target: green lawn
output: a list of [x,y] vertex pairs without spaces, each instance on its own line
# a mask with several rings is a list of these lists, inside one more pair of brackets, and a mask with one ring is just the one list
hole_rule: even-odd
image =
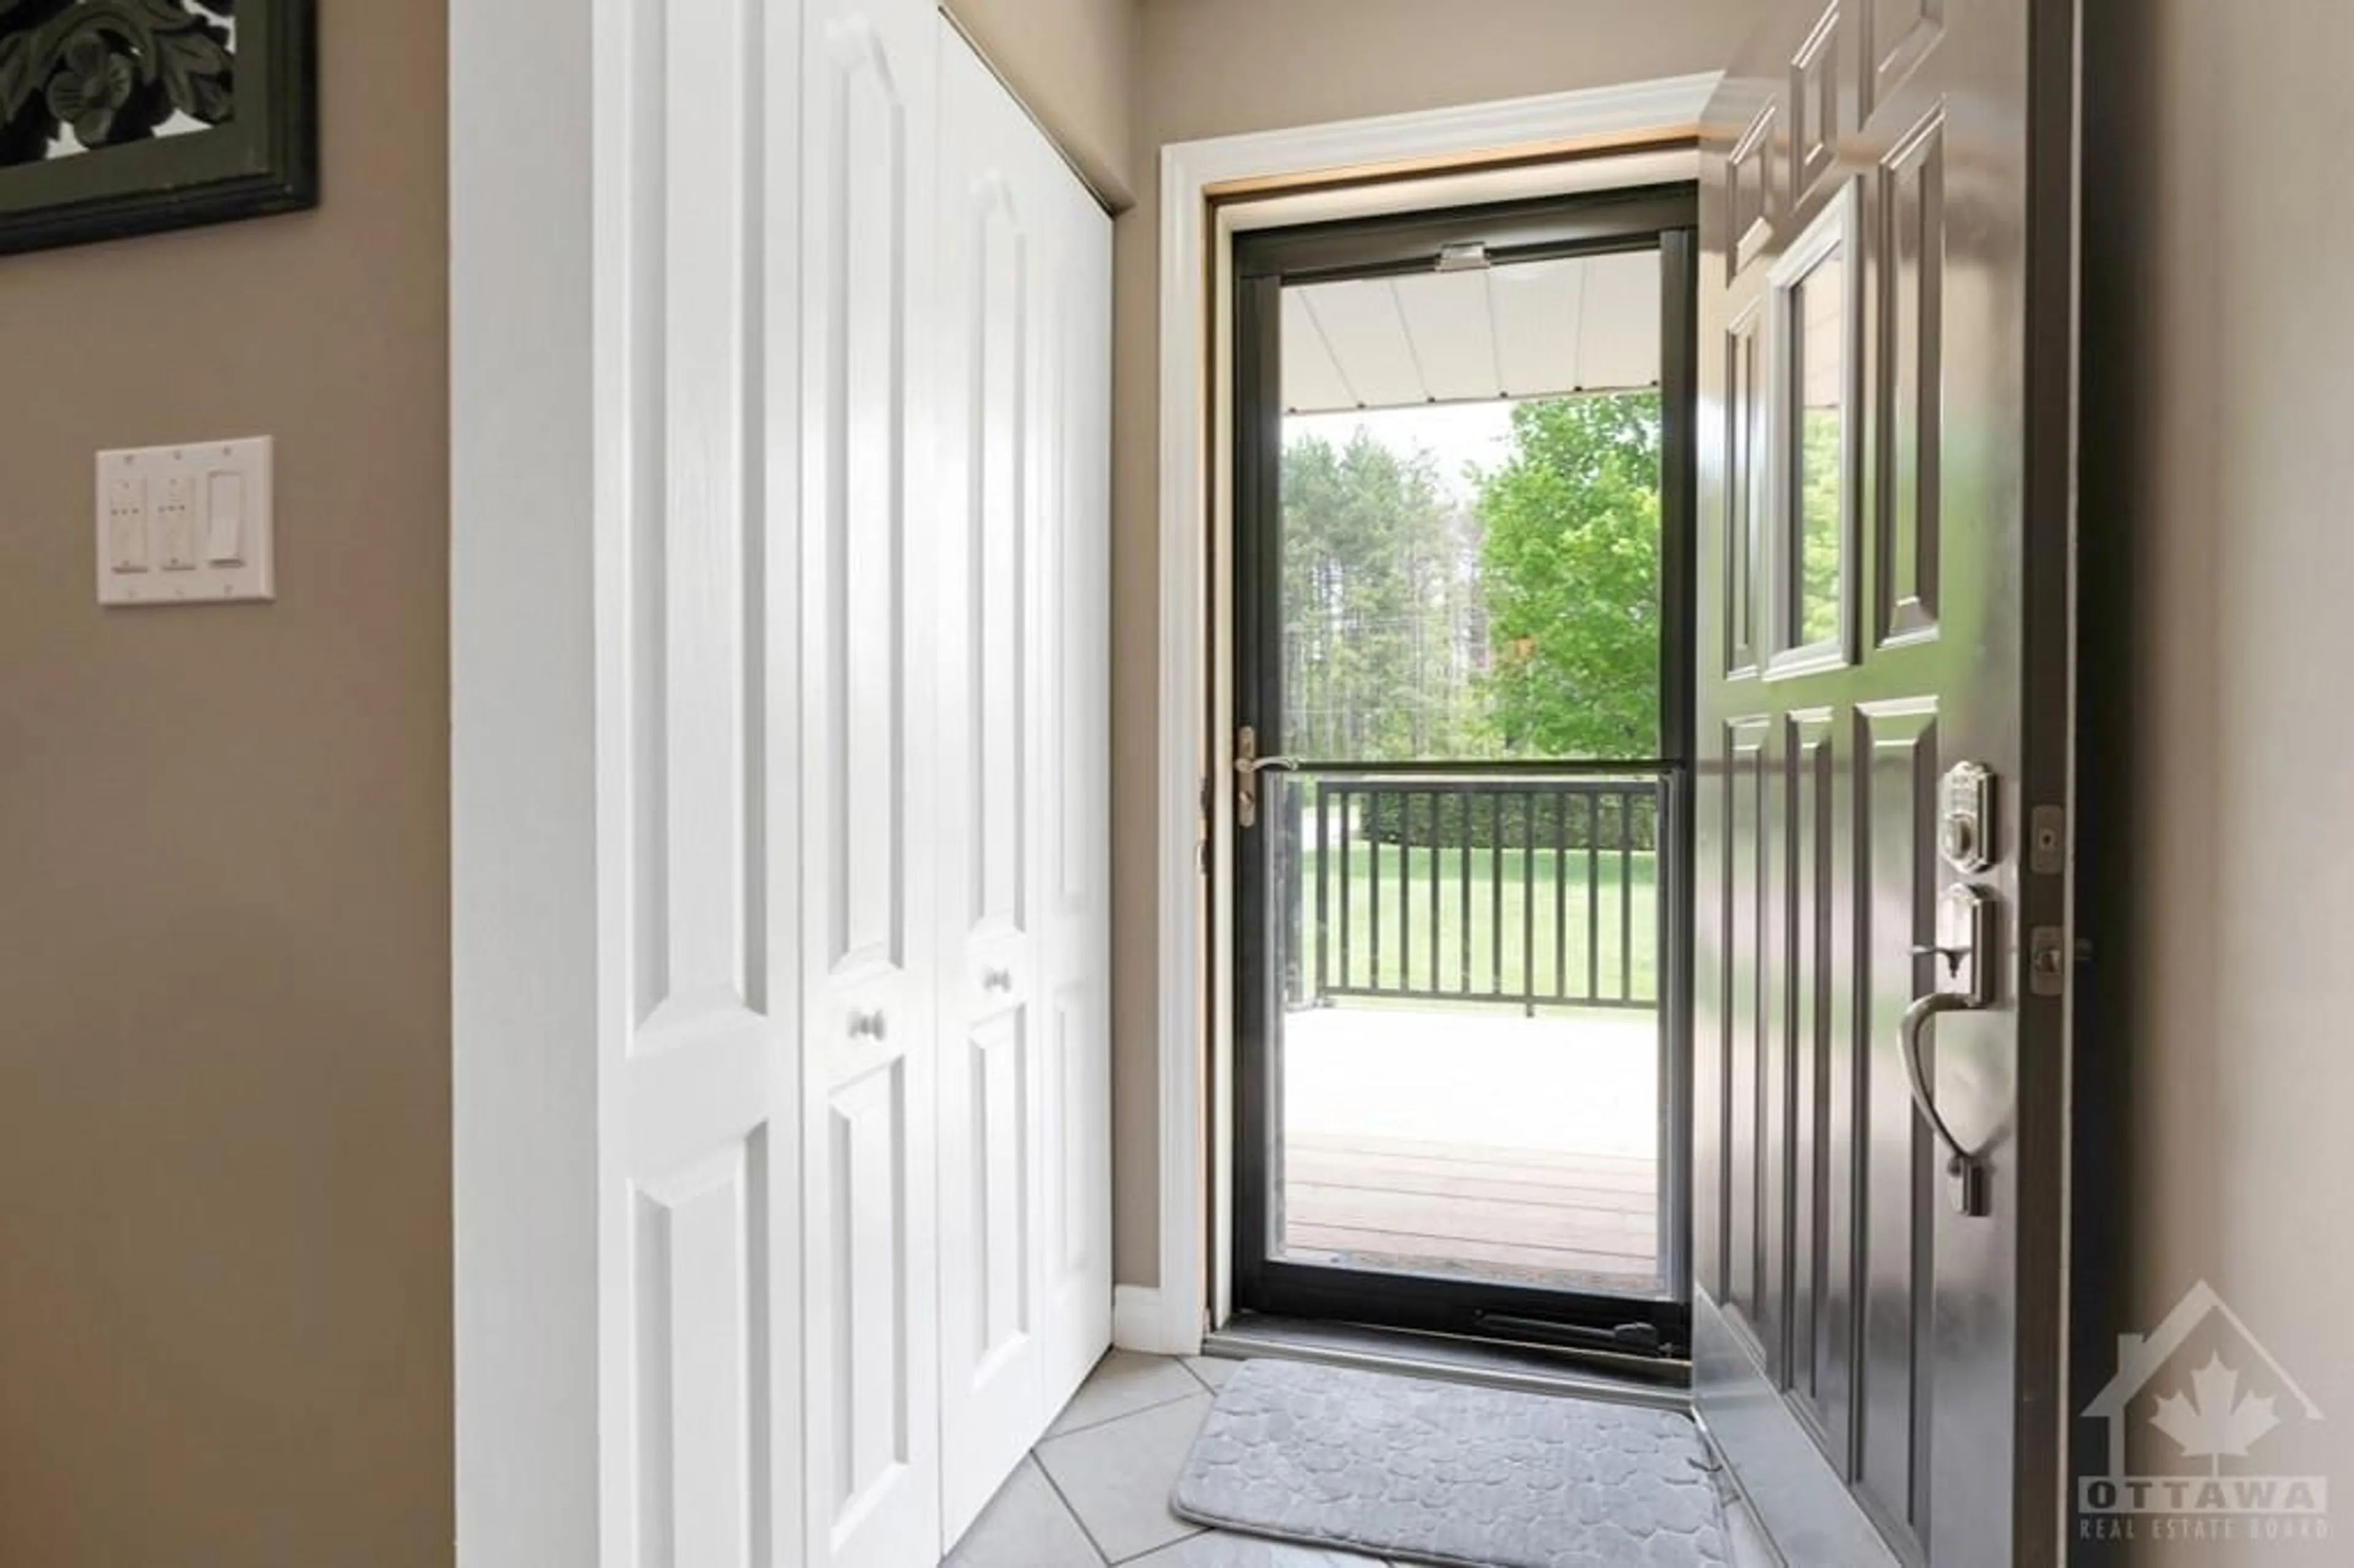
[[[1623,894],[1620,855],[1613,849],[1595,855],[1590,885],[1585,851],[1567,852],[1556,884],[1554,855],[1542,847],[1525,868],[1522,850],[1508,847],[1498,864],[1487,848],[1465,852],[1359,842],[1350,847],[1347,882],[1348,985],[1454,991],[1464,985],[1464,894],[1467,868],[1469,895],[1469,988],[1475,992],[1534,991],[1548,997],[1564,989],[1571,998],[1656,1000],[1659,933],[1655,855],[1638,851],[1627,858]],[[1319,855],[1309,848],[1300,864],[1301,995],[1314,991]],[[1324,957],[1327,985],[1342,985],[1341,878],[1337,853],[1325,882]],[[1598,978],[1589,991],[1588,931],[1598,932]],[[1380,896],[1378,946],[1375,940],[1375,878]],[[1431,895],[1434,869],[1438,890],[1435,919]],[[1496,908],[1500,880],[1502,907],[1500,926]]]

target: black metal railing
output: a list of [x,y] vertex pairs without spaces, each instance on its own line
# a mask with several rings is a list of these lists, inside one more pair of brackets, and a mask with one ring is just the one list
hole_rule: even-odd
[[1670,938],[1665,905],[1678,839],[1680,770],[1665,764],[1532,769],[1524,765],[1358,768],[1312,764],[1283,780],[1277,882],[1286,938],[1286,992],[1295,1007],[1346,997],[1511,1003],[1531,1013],[1546,1005],[1650,1010],[1659,1006]]

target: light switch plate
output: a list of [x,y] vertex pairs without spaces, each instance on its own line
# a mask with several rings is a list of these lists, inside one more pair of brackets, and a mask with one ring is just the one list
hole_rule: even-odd
[[98,601],[103,606],[152,606],[273,599],[272,440],[267,437],[100,452],[96,461]]

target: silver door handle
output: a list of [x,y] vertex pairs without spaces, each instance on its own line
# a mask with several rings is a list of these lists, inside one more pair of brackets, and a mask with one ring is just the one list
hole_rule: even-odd
[[1288,756],[1262,757],[1257,753],[1256,726],[1245,725],[1237,728],[1234,768],[1237,777],[1235,807],[1237,826],[1246,829],[1257,826],[1258,791],[1257,774],[1267,769],[1295,771],[1302,765],[1299,758]]
[[1953,1200],[1956,1212],[1967,1217],[1984,1217],[1990,1213],[1990,1179],[1985,1160],[1962,1146],[1937,1107],[1923,1067],[1919,1037],[1923,1025],[1938,1013],[1976,1011],[1978,1004],[1968,995],[1950,991],[1933,991],[1912,1001],[1899,1023],[1902,1055],[1913,1107],[1946,1151]]
[[1956,884],[1947,887],[1938,902],[1935,943],[1914,947],[1913,955],[1938,960],[1932,990],[1909,1003],[1899,1026],[1901,1051],[1913,1107],[1945,1150],[1955,1208],[1964,1216],[1983,1217],[1990,1212],[1990,1175],[1984,1159],[1963,1147],[1936,1105],[1922,1063],[1920,1035],[1923,1026],[1938,1014],[1983,1010],[1994,1004],[1997,897],[1978,885]]
[[848,1032],[853,1038],[868,1038],[879,1042],[887,1038],[887,1021],[884,1012],[878,1010],[872,1012],[859,1012],[852,1013],[848,1024]]
[[983,989],[993,991],[1009,991],[1013,989],[1013,978],[1011,969],[1002,968],[994,968],[983,971],[982,980]]

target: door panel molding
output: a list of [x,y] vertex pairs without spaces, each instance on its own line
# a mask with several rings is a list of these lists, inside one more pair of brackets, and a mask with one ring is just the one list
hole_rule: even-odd
[[635,1479],[640,1551],[644,1557],[753,1564],[773,1553],[773,1508],[765,1458],[774,1414],[761,1373],[769,1362],[767,1308],[771,1285],[766,1213],[768,1181],[765,1128],[663,1181],[637,1183],[632,1243],[637,1290],[639,1468]]
[[1763,715],[1725,720],[1724,818],[1722,834],[1728,919],[1724,950],[1723,1021],[1725,1194],[1724,1287],[1720,1298],[1728,1324],[1761,1362],[1768,1361],[1764,1338],[1774,1313],[1760,1298],[1766,1283],[1766,1207],[1763,1064],[1766,1013],[1766,855],[1770,854],[1766,788],[1772,721]]
[[1852,795],[1842,774],[1839,728],[1830,709],[1809,709],[1785,715],[1785,753],[1788,791],[1788,948],[1781,969],[1789,996],[1785,1021],[1791,1037],[1793,1210],[1790,1385],[1797,1412],[1843,1477],[1852,1470],[1846,1403],[1852,1315],[1852,1252],[1845,1244],[1853,1202],[1854,1053],[1851,1003],[1854,965],[1838,922],[1841,890],[1852,878]]
[[1840,68],[1847,30],[1846,11],[1841,0],[1831,0],[1792,56],[1789,67],[1791,190],[1797,193],[1812,188],[1836,163],[1838,144],[1848,125],[1847,111],[1854,92],[1851,79]]
[[1945,103],[1941,101],[1882,159],[1879,206],[1887,228],[1881,249],[1883,373],[1874,416],[1882,446],[1878,455],[1881,492],[1874,513],[1878,529],[1874,633],[1883,646],[1936,637],[1942,493],[1938,461],[1944,394],[1941,344],[1945,266]]
[[1774,178],[1774,148],[1779,137],[1781,105],[1777,98],[1768,98],[1755,110],[1724,159],[1723,176],[1733,243],[1728,251],[1727,278],[1737,279],[1771,244],[1786,204],[1776,198],[1781,187]]
[[1936,878],[1932,863],[1938,763],[1937,701],[1927,697],[1859,704],[1856,708],[1858,890],[1870,889],[1877,911],[1860,901],[1851,908],[1861,996],[1867,1000],[1862,1101],[1870,1137],[1859,1179],[1859,1304],[1862,1338],[1858,1365],[1859,1494],[1908,1545],[1930,1499],[1915,1414],[1923,1393],[1935,1399],[1934,1368],[1924,1364],[1935,1291],[1931,1246],[1942,1191],[1928,1137],[1914,1114],[1901,1065],[1893,1055],[1898,1021],[1913,996],[1927,986],[1928,968],[1911,949],[1934,939],[1932,911]]
[[907,690],[906,563],[908,556],[908,313],[915,287],[911,277],[907,112],[874,20],[854,11],[822,23],[819,92],[831,134],[823,144],[825,207],[814,235],[825,371],[812,390],[822,431],[815,514],[822,538],[823,623],[842,639],[825,660],[820,732],[829,776],[821,798],[831,853],[829,970],[835,979],[908,967],[905,889]]
[[1900,90],[1911,74],[1929,55],[1942,37],[1947,0],[1862,0],[1864,25],[1862,55],[1869,66],[1862,81],[1865,111],[1871,114]]

